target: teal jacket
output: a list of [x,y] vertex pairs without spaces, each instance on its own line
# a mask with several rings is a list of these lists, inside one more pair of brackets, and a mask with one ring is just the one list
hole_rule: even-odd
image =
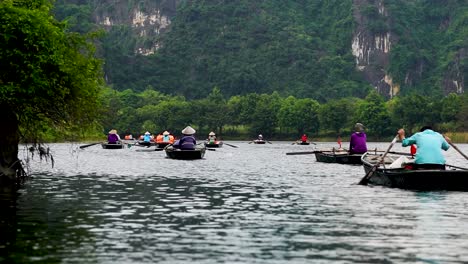
[[402,146],[404,147],[416,144],[417,148],[417,152],[415,158],[415,164],[445,164],[445,158],[442,153],[440,149],[448,150],[450,146],[442,135],[432,130],[428,129],[421,132],[416,133],[410,137],[402,140]]

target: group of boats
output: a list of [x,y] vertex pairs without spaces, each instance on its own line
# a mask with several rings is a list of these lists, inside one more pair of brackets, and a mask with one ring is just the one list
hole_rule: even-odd
[[[363,154],[351,154],[346,150],[341,148],[337,149],[333,148],[326,150],[318,150],[310,151],[285,153],[289,155],[314,154],[317,162],[332,163],[347,165],[363,166],[365,177],[358,183],[363,184],[377,185],[395,188],[407,189],[424,191],[433,190],[468,191],[468,169],[450,165],[446,165],[446,169],[413,169],[414,159],[412,155],[408,153],[371,150]],[[207,141],[197,145],[194,150],[182,150],[174,147],[169,143],[162,143],[157,144],[153,142],[149,145],[144,142],[135,141],[131,142],[127,141],[122,141],[117,144],[101,143],[103,149],[120,149],[131,146],[150,147],[155,147],[155,151],[165,151],[167,157],[174,159],[182,159],[186,160],[201,159],[204,157],[206,150],[213,150],[221,147],[225,144],[234,147],[238,147],[223,142],[219,140],[213,141]],[[248,143],[261,144],[272,143],[264,139],[255,139]],[[303,145],[310,145],[311,142],[296,141],[292,144]]]

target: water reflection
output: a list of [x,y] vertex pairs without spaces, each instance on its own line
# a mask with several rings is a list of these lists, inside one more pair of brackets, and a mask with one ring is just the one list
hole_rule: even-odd
[[[415,263],[419,262],[462,263],[468,261],[465,255],[467,234],[466,194],[457,192],[415,192],[379,187],[364,187],[356,184],[363,175],[363,167],[317,163],[312,155],[286,156],[286,152],[305,150],[307,146],[292,146],[287,143],[276,143],[262,147],[235,142],[240,148],[223,148],[206,154],[205,159],[194,161],[176,161],[165,158],[162,152],[139,152],[129,149],[108,151],[93,147],[80,152],[74,145],[54,144],[56,164],[54,168],[39,162],[34,165],[36,172],[32,181],[19,191],[14,217],[6,220],[17,229],[0,240],[4,248],[8,241],[14,245],[8,249],[8,262],[34,262],[123,263],[133,262],[142,263],[325,263],[376,262]],[[324,148],[334,143],[323,143]]]

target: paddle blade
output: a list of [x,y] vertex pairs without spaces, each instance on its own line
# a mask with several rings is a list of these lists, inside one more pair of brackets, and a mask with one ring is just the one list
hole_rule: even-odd
[[96,142],[98,143],[93,143],[85,145],[80,146],[80,149],[82,149],[95,145],[102,143],[100,142]]

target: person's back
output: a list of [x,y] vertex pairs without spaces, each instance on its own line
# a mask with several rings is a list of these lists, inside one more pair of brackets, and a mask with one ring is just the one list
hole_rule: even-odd
[[196,132],[192,127],[188,126],[186,128],[182,130],[182,132],[183,136],[173,144],[173,147],[176,148],[183,150],[194,150],[196,145],[196,140],[194,136],[195,132]]
[[116,144],[119,140],[119,139],[116,134],[109,134],[108,137],[108,143],[111,144]]
[[355,126],[355,132],[351,135],[350,140],[349,154],[362,154],[366,152],[367,152],[367,136],[365,132],[364,131],[364,126],[360,123],[356,123]]
[[445,165],[445,158],[441,150],[448,150],[450,146],[442,135],[436,132],[429,128],[424,129],[420,132],[416,133],[408,138],[404,138],[404,133],[403,131],[402,146],[405,147],[416,143],[417,151],[415,157],[415,164],[426,164]]
[[148,132],[144,134],[143,139],[144,142],[150,142],[151,141],[151,137],[150,132],[149,134]]
[[196,144],[196,140],[194,136],[190,135],[184,135],[179,141],[179,148],[183,150],[191,150],[195,149]]
[[356,132],[351,135],[350,144],[350,149],[349,149],[351,154],[362,154],[366,152],[367,152],[367,143],[366,145],[367,138],[366,134],[363,132]]
[[303,136],[302,134],[301,141],[303,142],[307,142],[308,139],[306,134],[304,134]]

